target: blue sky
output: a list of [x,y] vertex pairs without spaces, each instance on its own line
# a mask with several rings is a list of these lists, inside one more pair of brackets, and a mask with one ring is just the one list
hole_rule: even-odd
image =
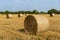
[[39,11],[48,11],[50,9],[54,8],[60,10],[60,0],[0,0],[0,11],[7,11],[5,10],[13,11],[26,10],[30,11],[31,10],[35,10],[35,9]]

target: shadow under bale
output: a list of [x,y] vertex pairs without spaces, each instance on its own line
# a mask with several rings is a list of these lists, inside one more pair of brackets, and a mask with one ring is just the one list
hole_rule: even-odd
[[30,34],[36,35],[37,34],[44,31],[48,30],[49,26],[49,22],[48,19],[40,15],[29,15],[25,18],[24,23],[24,25],[25,33]]

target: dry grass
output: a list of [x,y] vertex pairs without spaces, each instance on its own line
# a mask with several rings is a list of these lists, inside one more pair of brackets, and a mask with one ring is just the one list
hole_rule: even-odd
[[32,35],[28,35],[24,33],[22,33],[17,30],[25,28],[23,26],[23,24],[25,16],[23,17],[18,18],[18,17],[19,16],[14,14],[12,18],[8,19],[7,20],[5,15],[0,15],[0,40],[60,40],[60,14],[58,15],[53,16],[55,17],[50,17],[50,15],[46,14],[42,14],[42,15],[47,17],[49,20],[50,26],[49,30],[45,32],[39,33],[39,35],[34,35],[36,36]]

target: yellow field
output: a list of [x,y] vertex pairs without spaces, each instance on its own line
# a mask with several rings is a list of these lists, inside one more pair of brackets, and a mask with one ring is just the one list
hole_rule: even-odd
[[18,30],[24,29],[24,20],[26,16],[25,16],[18,18],[17,13],[16,15],[14,14],[12,18],[8,19],[7,20],[6,15],[0,15],[0,40],[60,40],[60,24],[59,26],[60,22],[60,13],[58,16],[57,14],[53,17],[51,17],[47,14],[42,14],[42,15],[47,17],[49,21],[50,25],[49,27],[50,27],[48,31],[40,33],[38,34],[40,35],[28,35],[23,32],[21,32]]

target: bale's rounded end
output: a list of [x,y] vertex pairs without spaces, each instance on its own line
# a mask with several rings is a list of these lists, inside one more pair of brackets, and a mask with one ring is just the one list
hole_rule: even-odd
[[50,16],[51,17],[55,16],[55,14],[53,13],[51,13]]
[[29,15],[25,18],[24,23],[25,32],[33,34],[36,34],[38,31],[38,33],[41,32],[48,30],[49,24],[49,23],[48,19],[40,15]]

